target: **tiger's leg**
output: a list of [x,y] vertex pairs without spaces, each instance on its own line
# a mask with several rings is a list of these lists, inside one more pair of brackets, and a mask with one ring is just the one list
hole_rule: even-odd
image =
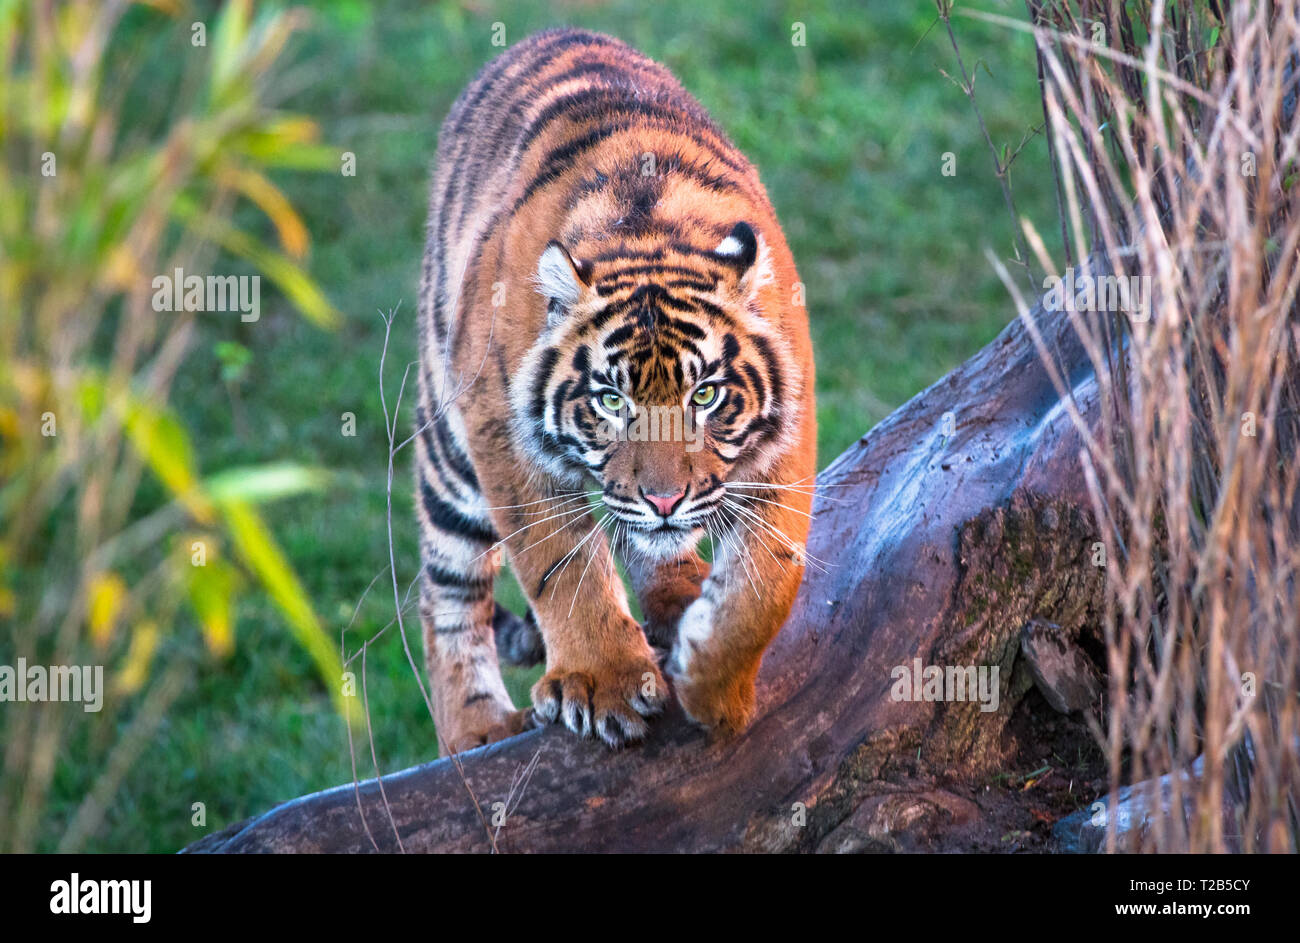
[[692,720],[723,732],[739,732],[752,720],[755,708],[755,683],[763,653],[787,617],[802,579],[811,497],[808,493],[774,490],[768,493],[752,492],[759,501],[736,494],[728,499],[729,528],[715,542],[714,563],[697,599],[689,605],[680,619],[675,647],[666,667],[679,702]]
[[485,495],[498,510],[494,514],[497,529],[504,532],[511,563],[545,640],[546,672],[531,690],[536,719],[548,723],[561,722],[583,737],[595,735],[613,748],[642,738],[648,730],[646,718],[662,711],[668,690],[650,645],[628,609],[626,594],[601,525],[591,515],[580,489],[545,491],[519,462],[498,462],[482,476]]
[[440,753],[459,752],[521,732],[526,723],[525,712],[515,710],[502,681],[494,637],[493,583],[501,561],[496,536],[472,466],[455,436],[461,417],[452,409],[437,415],[422,405],[417,414],[416,461],[421,554],[420,608],[426,659]]
[[493,629],[499,659],[507,664],[527,668],[541,663],[545,657],[544,644],[531,609],[522,618],[498,603],[495,608],[493,619]]
[[710,566],[693,549],[678,558],[664,561],[650,560],[635,553],[628,554],[624,558],[643,615],[643,628],[650,643],[656,649],[667,651],[671,649],[676,638],[679,619],[688,606],[699,597],[704,580],[709,576]]

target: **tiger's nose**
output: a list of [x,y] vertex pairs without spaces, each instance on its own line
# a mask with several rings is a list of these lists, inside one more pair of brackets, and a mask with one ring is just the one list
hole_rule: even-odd
[[669,517],[686,496],[686,489],[680,490],[673,494],[666,495],[653,493],[649,493],[642,489],[641,494],[662,517]]

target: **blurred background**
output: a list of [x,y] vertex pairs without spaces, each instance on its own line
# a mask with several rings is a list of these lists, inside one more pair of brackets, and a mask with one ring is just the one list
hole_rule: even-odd
[[[613,33],[669,67],[759,167],[806,283],[818,369],[821,468],[896,407],[987,344],[1015,313],[983,252],[1013,257],[1012,224],[980,124],[960,86],[955,50],[932,2],[518,2],[142,3],[0,0],[0,507],[0,664],[104,664],[104,709],[86,714],[78,704],[0,705],[0,850],[170,851],[285,799],[352,779],[392,771],[436,757],[435,734],[396,626],[386,510],[389,443],[378,379],[387,312],[395,311],[385,379],[389,411],[414,350],[414,317],[430,167],[438,126],[458,92],[499,48],[547,26],[570,24]],[[959,16],[953,22],[990,138],[1008,172],[1018,210],[1052,233],[1055,208],[1030,38]],[[150,280],[179,266],[189,273],[262,274],[261,316],[154,311]],[[400,593],[418,571],[408,449],[395,459],[392,530]],[[1020,0],[984,0],[980,7],[1024,20]],[[506,672],[520,705],[535,672]],[[405,623],[416,666],[421,664],[418,618]],[[409,394],[395,423],[399,442],[411,429]],[[519,612],[519,590],[504,579],[500,597]],[[340,690],[345,670],[356,675],[356,698]]]

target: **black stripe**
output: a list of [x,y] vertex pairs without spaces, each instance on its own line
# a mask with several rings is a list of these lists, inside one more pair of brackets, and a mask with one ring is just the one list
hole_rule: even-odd
[[689,321],[679,318],[664,318],[664,324],[677,332],[692,340],[699,341],[705,340],[708,335],[706,331],[695,324]]
[[432,424],[440,450],[453,471],[475,491],[479,491],[480,487],[473,465],[468,455],[463,452],[454,441],[444,415],[439,415]]
[[494,543],[497,539],[497,535],[491,526],[466,514],[438,495],[426,478],[421,474],[421,495],[423,504],[432,524],[443,531],[485,543]]
[[485,113],[479,106],[508,74],[521,57],[531,57],[520,74],[513,77],[519,88],[526,86],[547,68],[564,49],[579,43],[618,48],[621,44],[600,36],[579,31],[558,30],[539,34],[531,40],[516,46],[486,65],[454,104],[441,132],[453,143],[445,157],[457,170],[448,174],[444,188],[435,206],[438,216],[433,249],[433,305],[434,323],[440,335],[446,330],[443,315],[450,301],[446,283],[445,250],[452,195],[462,200],[462,211],[459,225],[463,228],[468,201],[465,194],[478,175],[468,171],[466,149],[483,135],[465,134],[469,122],[500,113],[500,108]]
[[538,173],[532,178],[526,187],[523,194],[515,203],[511,212],[517,212],[538,190],[557,179],[575,164],[578,157],[595,147],[614,134],[631,129],[636,125],[625,122],[611,124],[604,124],[547,152],[542,159]]
[[[599,296],[607,297],[619,291],[631,289],[637,286],[638,282],[631,279],[622,277],[624,273],[620,272],[597,281],[595,287]],[[660,279],[659,284],[666,288],[685,288],[697,291],[712,291],[716,288],[716,284],[699,279],[690,278]],[[695,297],[691,295],[691,300],[698,301]],[[616,280],[610,282],[611,277]]]
[[615,79],[629,77],[633,75],[626,66],[611,63],[605,60],[583,56],[576,58],[570,68],[565,71],[552,76],[548,77],[548,85],[557,86],[577,78],[590,75],[595,77]]
[[[656,167],[663,174],[675,174],[694,181],[704,189],[717,193],[746,193],[749,189],[740,181],[712,172],[708,169],[712,161],[703,164],[677,156],[673,156],[665,159],[656,154]],[[742,175],[742,181],[744,172],[738,168],[735,172]]]
[[611,302],[590,317],[587,323],[589,329],[599,330],[613,318],[630,313],[634,310],[644,310],[653,302],[666,295],[664,289],[656,283],[651,282],[642,285],[626,298]]
[[547,583],[558,567],[563,563],[567,556],[567,553],[555,560],[542,576],[539,582],[534,597],[540,599]]
[[427,562],[425,566],[425,574],[435,585],[477,591],[491,591],[493,584],[492,578],[488,577],[472,576],[449,569],[433,562]]
[[690,299],[698,308],[713,318],[723,320],[730,322],[730,318],[725,311],[709,300],[701,298],[696,295],[691,295]]
[[751,335],[750,339],[764,362],[770,380],[771,388],[768,392],[772,398],[779,401],[784,398],[782,373],[771,347],[765,338],[760,335]]
[[541,362],[535,375],[531,398],[531,410],[534,421],[544,430],[545,399],[545,392],[546,386],[558,360],[559,352],[556,348],[550,347],[543,353]]
[[613,331],[605,337],[603,343],[606,348],[617,348],[630,339],[637,329],[636,325],[629,323],[621,326]]
[[459,497],[467,486],[465,482],[453,474],[435,447],[431,429],[426,428],[417,444],[424,449],[425,457],[423,462],[420,466],[422,473],[432,470],[442,493]]
[[[674,274],[701,279],[711,279],[710,288],[715,288],[720,278],[720,271],[716,269],[706,270],[662,262],[666,253],[663,247],[648,251],[631,249],[624,243],[614,249],[600,253],[587,260],[596,263],[636,260],[642,263],[618,268],[602,276],[601,280],[644,274],[660,275],[665,274]],[[707,258],[715,258],[713,254],[692,248],[690,253]]]
[[728,401],[725,405],[726,411],[720,418],[722,422],[729,424],[733,422],[743,413],[745,405],[745,400],[744,395],[737,389],[729,390]]
[[[661,125],[669,132],[689,139],[735,173],[745,174],[745,167],[727,152],[731,147],[711,121],[703,126],[716,136],[711,140],[695,133],[690,126],[702,123],[682,107],[637,99],[635,91],[625,86],[596,85],[561,96],[540,112],[533,120],[521,142],[521,149],[528,146],[556,120],[567,119],[576,123],[624,115],[645,119],[641,124]],[[675,156],[662,161],[656,154],[656,168],[666,172],[682,164],[682,159]]]
[[460,634],[472,630],[475,625],[471,622],[465,622],[452,626],[435,627],[433,631],[435,635],[447,635]]

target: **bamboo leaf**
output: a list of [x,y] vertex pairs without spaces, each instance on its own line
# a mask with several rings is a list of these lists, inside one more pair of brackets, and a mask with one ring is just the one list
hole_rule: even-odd
[[126,695],[132,694],[141,689],[148,677],[149,668],[161,634],[155,622],[146,619],[134,628],[128,650],[119,669],[115,683],[116,692]]
[[340,313],[331,305],[313,279],[294,262],[226,221],[203,212],[188,198],[178,198],[173,208],[174,214],[192,227],[197,233],[215,242],[232,253],[249,261],[274,282],[301,313],[320,327],[335,328],[341,321]]
[[210,557],[201,567],[187,564],[190,574],[188,590],[190,603],[198,619],[207,647],[215,656],[226,657],[234,651],[234,638],[232,612],[234,592],[238,583],[238,574],[225,560]]
[[198,487],[197,467],[187,434],[171,411],[150,406],[137,398],[132,398],[126,410],[125,427],[129,440],[154,473],[196,519],[207,523],[211,518],[211,508]]
[[250,0],[232,0],[223,6],[216,22],[211,39],[211,67],[210,88],[211,100],[215,106],[227,105],[234,94],[235,88],[243,77],[243,72],[240,67],[244,59],[244,45],[248,37],[251,12]]
[[327,470],[290,463],[277,463],[264,465],[227,469],[207,479],[204,484],[204,492],[215,501],[241,500],[256,503],[322,489],[332,477]]
[[112,572],[98,573],[92,578],[88,590],[88,626],[91,640],[96,647],[101,650],[106,647],[120,618],[124,603],[129,594],[125,583],[118,574]]
[[256,171],[239,168],[228,170],[222,175],[224,180],[253,202],[263,211],[276,227],[280,242],[286,253],[294,259],[299,260],[307,253],[309,237],[305,226],[287,198],[269,179]]
[[221,502],[221,509],[236,547],[245,563],[261,582],[269,595],[287,618],[291,632],[313,660],[340,714],[351,724],[359,719],[355,699],[344,697],[338,681],[342,673],[341,659],[335,645],[326,635],[318,620],[308,596],[273,537],[256,511],[245,502],[234,499]]

